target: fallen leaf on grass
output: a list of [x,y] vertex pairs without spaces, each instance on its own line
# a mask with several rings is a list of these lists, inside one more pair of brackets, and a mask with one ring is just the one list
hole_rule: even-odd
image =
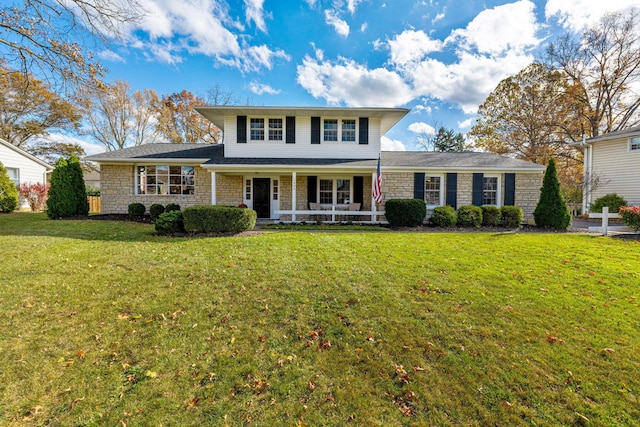
[[195,408],[199,402],[200,399],[197,397],[195,397],[189,401],[185,409],[189,410]]

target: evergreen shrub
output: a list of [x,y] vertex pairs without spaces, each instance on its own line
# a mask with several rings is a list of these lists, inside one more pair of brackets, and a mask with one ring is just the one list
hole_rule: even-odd
[[469,205],[465,205],[458,208],[457,217],[457,225],[464,227],[481,227],[483,219],[481,207],[477,206]]
[[0,212],[5,213],[13,212],[17,207],[19,202],[18,195],[18,191],[14,182],[10,178],[6,169],[0,161]]
[[482,226],[493,227],[500,225],[501,213],[500,208],[490,205],[481,206],[482,212]]
[[77,216],[87,216],[89,211],[89,207],[83,175],[79,160],[75,155],[71,155],[69,159],[59,158],[51,175],[49,192],[47,202],[46,201],[48,218],[55,219]]
[[179,233],[184,232],[184,228],[183,217],[182,212],[178,210],[173,210],[173,211],[161,213],[158,217],[155,222],[155,229],[158,234],[163,235]]
[[165,208],[163,205],[159,204],[152,204],[149,209],[151,220],[156,220],[160,215],[161,214],[165,212]]
[[513,228],[521,226],[524,216],[521,208],[517,206],[503,206],[500,210],[500,214],[501,218],[500,220],[503,227]]
[[128,205],[128,215],[131,217],[139,217],[144,216],[146,209],[146,207],[141,203],[132,203]]
[[618,213],[621,206],[627,206],[627,201],[623,197],[619,196],[615,193],[611,193],[603,196],[597,199],[591,204],[590,208],[591,212],[595,212],[602,213],[602,207],[609,207],[609,213]]
[[165,212],[178,211],[180,211],[180,207],[178,204],[172,203],[168,203],[165,208]]
[[197,205],[186,208],[182,211],[185,231],[195,233],[236,233],[248,230],[253,229],[256,223],[257,215],[254,210],[234,207],[211,205]]
[[560,190],[560,183],[558,177],[554,159],[550,159],[543,180],[543,185],[540,192],[540,199],[533,213],[536,225],[539,227],[551,228],[561,230],[566,230],[570,224],[571,218],[569,210]]
[[431,223],[437,226],[445,228],[454,227],[457,222],[457,215],[453,207],[449,206],[439,206],[434,208],[432,215],[430,219]]
[[423,200],[416,199],[391,199],[386,201],[385,206],[385,217],[391,226],[410,227],[421,225],[426,217],[426,206]]

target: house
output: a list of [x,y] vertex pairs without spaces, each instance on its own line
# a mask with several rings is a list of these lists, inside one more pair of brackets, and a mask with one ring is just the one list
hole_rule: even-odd
[[100,169],[98,165],[90,164],[85,162],[83,165],[83,177],[85,184],[87,188],[91,187],[93,188],[100,189]]
[[[37,158],[18,147],[0,138],[0,162],[4,165],[8,172],[9,176],[17,186],[23,184],[47,183],[47,174],[53,170],[52,166]],[[27,201],[21,198],[19,208],[29,208]]]
[[139,202],[146,205],[176,203],[183,207],[196,204],[245,205],[256,210],[258,217],[284,221],[299,221],[312,219],[323,213],[325,219],[338,221],[346,217],[364,221],[380,221],[384,212],[384,201],[393,198],[418,198],[424,200],[428,208],[448,204],[455,207],[467,204],[517,205],[522,207],[526,219],[530,219],[538,199],[544,166],[486,153],[381,152],[381,164],[383,203],[377,204],[371,197],[372,183],[375,178],[382,136],[410,111],[399,108],[354,108],[216,106],[195,108],[223,132],[223,144],[150,144],[89,156],[86,160],[98,162],[101,168],[102,213],[126,213],[130,203]]
[[585,190],[583,200],[583,211],[587,212],[592,202],[606,194],[615,193],[625,198],[629,205],[640,205],[640,125],[630,128],[606,134],[586,140],[582,144],[584,152]]

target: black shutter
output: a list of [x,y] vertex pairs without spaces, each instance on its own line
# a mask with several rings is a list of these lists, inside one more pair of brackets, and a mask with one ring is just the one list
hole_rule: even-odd
[[295,117],[291,116],[287,116],[286,119],[286,142],[287,144],[291,143],[295,143],[295,128],[296,130],[295,121]]
[[425,183],[425,173],[414,173],[414,199],[418,199],[424,201]]
[[475,206],[481,206],[483,198],[483,180],[484,176],[483,173],[473,173],[472,192],[472,204]]
[[369,118],[365,117],[361,117],[360,119],[359,117],[359,144],[367,144],[369,143],[368,138],[369,122]]
[[457,209],[457,173],[446,173],[446,197],[445,204],[451,206],[455,209]]
[[316,203],[317,201],[317,176],[308,176],[307,179],[307,193],[308,203]]
[[515,190],[516,184],[515,177],[515,173],[505,173],[504,178],[505,176],[505,186],[504,201],[503,205],[507,205],[511,206],[515,205]]
[[320,144],[320,117],[311,117],[311,144]]
[[354,183],[354,193],[352,202],[355,203],[360,203],[362,204],[364,200],[364,177],[362,176],[355,176],[353,177]]
[[247,116],[237,116],[237,143],[246,143],[247,141]]

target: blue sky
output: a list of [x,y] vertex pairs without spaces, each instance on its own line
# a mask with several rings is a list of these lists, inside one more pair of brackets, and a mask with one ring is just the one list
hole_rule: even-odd
[[[125,80],[135,89],[153,88],[160,95],[186,90],[203,96],[207,89],[216,85],[255,105],[272,106],[337,106],[408,107],[412,111],[388,133],[383,143],[383,149],[416,149],[415,142],[419,133],[432,131],[432,126],[441,125],[464,133],[470,129],[478,106],[503,78],[518,72],[543,52],[546,44],[564,32],[579,32],[582,27],[595,22],[605,13],[634,6],[637,0],[522,0],[518,1],[480,0],[183,0],[141,0],[148,13],[145,18],[124,29],[124,38],[94,52],[109,71],[106,80]],[[103,150],[83,144],[89,154]]]

